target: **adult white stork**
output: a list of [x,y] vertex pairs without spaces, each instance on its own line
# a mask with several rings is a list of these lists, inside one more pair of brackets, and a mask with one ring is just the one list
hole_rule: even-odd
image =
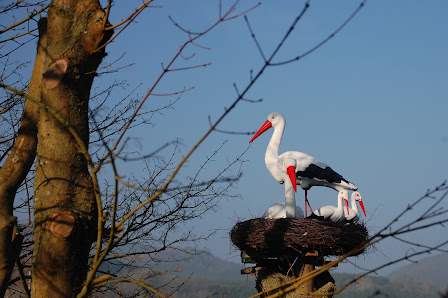
[[307,196],[307,191],[313,186],[324,186],[332,188],[337,191],[344,190],[357,190],[357,186],[351,183],[345,179],[339,174],[333,170],[326,164],[307,154],[295,151],[287,151],[279,156],[279,148],[285,127],[285,118],[279,113],[274,112],[268,115],[268,119],[261,127],[248,143],[250,143],[263,133],[273,126],[274,130],[265,154],[265,162],[268,169],[272,176],[280,183],[284,182],[282,171],[279,167],[279,159],[288,158],[293,158],[296,162],[296,184],[300,185],[305,191],[305,217],[307,214],[307,203],[312,212]]
[[349,210],[344,209],[345,217],[348,222],[358,222],[359,220],[359,211],[357,206],[357,202],[359,203],[365,216],[366,216],[366,214],[361,194],[358,192],[353,192],[351,196],[351,208],[346,208]]
[[338,194],[338,198],[337,207],[330,205],[322,207],[314,211],[312,215],[307,218],[317,218],[322,220],[331,221],[336,223],[340,223],[345,222],[346,218],[345,217],[343,200],[348,208],[348,190],[341,190]]
[[280,202],[273,205],[265,212],[264,217],[267,218],[303,218],[304,214],[301,208],[296,205],[295,197],[296,187],[296,177],[295,173],[296,161],[291,158],[279,158],[278,165],[282,173],[285,186],[285,202]]

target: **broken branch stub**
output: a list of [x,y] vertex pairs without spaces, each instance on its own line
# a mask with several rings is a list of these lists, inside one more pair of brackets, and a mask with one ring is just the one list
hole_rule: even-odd
[[59,85],[62,80],[63,77],[67,71],[68,65],[68,59],[64,58],[58,58],[51,64],[48,70],[44,73],[42,81],[42,85],[47,89],[50,89],[54,88]]
[[58,238],[67,238],[72,232],[74,227],[75,219],[76,219],[74,214],[68,211],[58,210],[49,215],[46,222],[46,227],[48,231]]

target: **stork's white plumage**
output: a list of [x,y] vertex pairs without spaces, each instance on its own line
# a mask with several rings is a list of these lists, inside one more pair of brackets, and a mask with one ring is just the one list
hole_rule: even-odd
[[267,130],[273,127],[274,131],[267,148],[265,156],[265,162],[268,169],[272,176],[280,183],[284,183],[284,176],[279,166],[279,160],[286,158],[293,158],[296,162],[295,170],[296,174],[296,184],[301,186],[305,191],[305,217],[307,213],[307,203],[309,204],[307,197],[307,191],[313,186],[322,186],[329,187],[338,191],[345,190],[357,190],[356,186],[345,179],[339,174],[333,170],[326,164],[307,154],[295,151],[287,151],[279,156],[279,148],[285,127],[285,119],[281,114],[273,112],[269,115],[267,120],[252,138],[249,142],[250,143]]
[[345,210],[343,200],[348,207],[348,190],[341,190],[338,194],[338,198],[337,207],[330,205],[322,207],[314,211],[310,218],[314,218],[316,217],[323,220],[330,221],[337,223],[345,222],[344,208]]
[[362,209],[365,216],[366,216],[366,214],[361,194],[358,192],[353,192],[351,196],[351,208],[348,208],[348,212],[345,208],[344,210],[346,221],[358,222],[360,217],[359,216],[359,211],[357,206],[357,202],[359,203]]
[[278,162],[278,166],[282,174],[285,187],[285,202],[280,202],[273,205],[265,212],[264,217],[267,218],[303,218],[304,216],[302,209],[296,205],[295,199],[296,183],[295,169],[296,165],[296,161],[291,158],[279,158]]
[[295,207],[295,212],[294,217],[290,216],[288,216],[286,210],[285,206],[285,202],[280,202],[273,204],[264,214],[264,218],[274,219],[275,218],[304,218],[304,214],[302,209],[298,206]]

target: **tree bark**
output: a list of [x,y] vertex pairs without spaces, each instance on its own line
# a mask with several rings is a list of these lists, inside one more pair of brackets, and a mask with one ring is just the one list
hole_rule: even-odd
[[[74,135],[69,131],[68,127],[74,130],[87,149],[89,140],[88,105],[91,87],[95,72],[105,54],[104,49],[96,51],[110,36],[111,32],[104,30],[103,21],[105,14],[97,0],[61,0],[52,2],[48,12],[47,39],[45,70],[42,81],[41,98],[42,103],[52,109],[43,108],[39,110],[37,156],[35,184],[34,221],[35,225],[32,276],[32,297],[73,297],[81,288],[88,269],[88,258],[92,242],[95,238],[97,229],[97,208],[94,198],[94,191],[86,160]],[[65,125],[55,117],[55,112],[65,120]]]
[[[16,261],[19,256],[21,249],[22,237],[15,228],[17,219],[13,215],[13,208],[15,196],[18,189],[26,177],[31,167],[36,156],[38,107],[34,102],[27,100],[25,104],[24,111],[18,133],[11,152],[0,170],[0,207],[0,245],[0,297],[3,297],[8,286],[10,277]],[[45,59],[46,29],[46,19],[42,19],[39,23],[39,39],[33,72],[28,90],[28,95],[37,101],[40,101],[40,94],[41,80],[43,72],[43,63]]]

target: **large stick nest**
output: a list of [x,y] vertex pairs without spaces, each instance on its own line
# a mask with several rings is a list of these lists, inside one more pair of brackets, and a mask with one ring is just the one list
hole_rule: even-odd
[[[307,253],[313,253],[317,251],[319,256],[339,256],[349,252],[363,243],[368,238],[368,233],[365,225],[358,223],[341,224],[317,220],[307,219],[285,218],[274,219],[257,218],[238,223],[231,229],[230,236],[233,244],[253,257],[278,257],[286,255],[304,255]],[[360,250],[352,255],[358,255],[365,250]]]

